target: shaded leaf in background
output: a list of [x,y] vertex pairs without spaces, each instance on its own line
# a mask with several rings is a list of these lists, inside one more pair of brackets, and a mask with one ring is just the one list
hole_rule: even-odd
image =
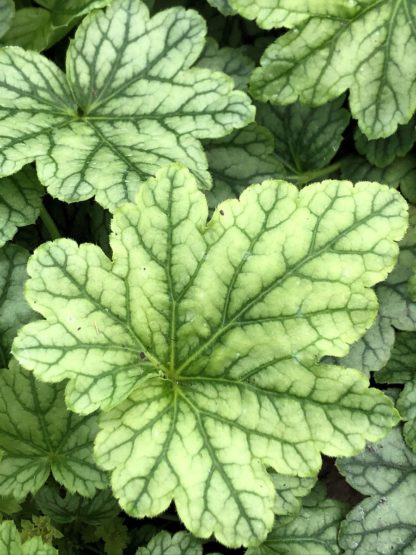
[[20,535],[13,521],[4,521],[0,526],[0,553],[6,555],[58,555],[58,551],[53,546],[44,543],[40,537],[33,538],[25,542],[22,542]]
[[29,225],[35,222],[40,213],[41,205],[41,201],[44,191],[39,182],[33,169],[28,166],[14,175],[0,179],[0,247],[14,237],[18,227]]
[[48,516],[43,516],[33,515],[31,520],[27,520],[23,519],[21,522],[21,539],[23,543],[33,538],[40,537],[44,543],[50,544],[52,545],[56,539],[60,539],[64,536],[59,530],[52,525],[51,520]]
[[1,16],[0,21],[0,39],[8,30],[12,21],[14,14],[15,8],[13,0],[0,0],[0,12]]
[[338,536],[339,526],[346,513],[346,506],[341,502],[330,499],[326,499],[311,507],[303,507],[299,514],[293,519],[287,518],[277,518],[272,531],[261,546],[247,550],[245,555],[341,555],[342,551],[338,544]]
[[414,555],[416,548],[416,498],[414,494],[416,487],[416,455],[406,446],[398,426],[380,443],[368,445],[363,453],[349,459],[338,459],[337,466],[346,479],[356,490],[369,497],[357,505],[347,516],[341,526],[340,537],[340,544],[346,555],[383,555],[390,553],[405,555]]
[[80,245],[65,239],[42,245],[29,263],[28,300],[48,319],[23,327],[13,349],[22,363],[44,381],[69,379],[65,396],[69,407],[84,414],[105,407],[95,445],[95,458],[101,467],[112,472],[113,492],[126,512],[140,518],[165,512],[173,498],[180,518],[193,534],[206,538],[213,534],[227,546],[260,543],[272,527],[276,494],[266,466],[288,476],[313,477],[321,465],[320,451],[331,456],[358,452],[367,439],[381,438],[398,419],[390,401],[378,390],[368,390],[368,381],[356,370],[317,364],[323,354],[344,355],[349,345],[369,328],[378,308],[372,285],[385,277],[396,261],[398,247],[393,243],[405,234],[407,205],[396,191],[379,185],[329,181],[299,190],[287,182],[269,181],[246,189],[239,200],[222,202],[206,227],[208,207],[190,171],[173,164],[140,189],[136,203],[122,206],[112,221],[113,264],[95,245]]
[[231,7],[230,2],[229,0],[208,0],[208,3],[212,6],[219,10],[222,15],[226,16],[235,15],[236,11]]
[[[300,0],[299,3],[305,7],[299,27],[287,32],[268,48],[261,59],[261,67],[254,71],[251,82],[251,91],[256,98],[276,104],[290,104],[298,100],[304,103],[317,106],[336,98],[349,88],[350,109],[364,134],[371,139],[385,138],[394,133],[399,125],[408,123],[416,108],[416,91],[414,84],[416,77],[416,66],[412,61],[416,56],[416,5],[410,0],[367,0],[352,4],[347,0],[336,2],[318,1],[311,3]],[[250,9],[261,4],[251,0],[231,0],[233,7],[239,3],[248,4]],[[312,15],[323,12],[323,7],[328,10],[334,9],[338,16]],[[267,20],[275,24],[289,26],[283,21]],[[288,10],[293,4],[293,0],[287,0]],[[342,5],[347,5],[347,12],[344,16]],[[313,4],[319,7],[315,12]]]
[[0,448],[4,451],[0,463],[0,495],[12,495],[18,499],[25,497],[29,492],[34,493],[42,487],[51,472],[55,479],[70,492],[78,492],[86,496],[92,496],[98,488],[103,488],[106,484],[105,474],[97,469],[93,461],[92,454],[93,441],[97,430],[95,416],[81,417],[66,410],[63,394],[63,386],[40,383],[34,379],[33,374],[25,371],[13,363],[9,369],[3,369],[0,373]]
[[[0,169],[5,174],[13,174],[25,164],[36,159],[38,176],[51,195],[67,202],[85,200],[95,195],[98,202],[105,207],[112,208],[134,196],[139,184],[161,166],[174,161],[181,161],[195,173],[202,188],[210,188],[211,181],[204,152],[198,139],[221,137],[253,120],[254,110],[246,94],[240,91],[233,91],[233,80],[221,73],[199,68],[188,69],[198,58],[204,45],[205,22],[196,12],[178,7],[161,12],[150,19],[147,8],[141,0],[115,0],[106,11],[95,11],[81,23],[67,52],[67,77],[50,61],[38,54],[11,47],[0,49]],[[97,48],[91,49],[89,44],[98,44]]]
[[129,532],[127,526],[124,525],[122,519],[114,516],[110,521],[91,527],[83,531],[83,540],[87,543],[95,543],[101,541],[104,543],[104,550],[106,555],[122,555],[129,542]]
[[392,135],[386,139],[372,140],[371,142],[357,127],[354,137],[356,147],[359,153],[365,156],[370,163],[380,168],[384,168],[393,163],[395,159],[405,156],[411,149],[416,139],[416,118],[414,117],[405,125],[399,126],[397,131]]

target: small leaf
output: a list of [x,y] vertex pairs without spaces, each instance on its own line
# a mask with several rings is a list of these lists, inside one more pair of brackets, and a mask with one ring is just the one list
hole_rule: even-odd
[[42,516],[33,515],[31,521],[27,520],[21,520],[21,526],[22,530],[21,535],[21,539],[24,543],[32,538],[40,537],[44,543],[53,544],[54,539],[59,539],[63,538],[63,534],[53,526],[49,517],[41,515]]
[[13,349],[23,365],[45,381],[69,379],[66,395],[68,407],[84,414],[104,407],[94,451],[98,465],[112,472],[113,492],[127,513],[139,518],[160,514],[174,501],[180,518],[193,534],[205,538],[213,534],[226,546],[255,545],[264,540],[273,523],[276,494],[267,467],[287,476],[314,477],[321,464],[320,451],[331,456],[358,452],[367,441],[381,438],[398,419],[391,402],[380,391],[368,389],[368,382],[360,372],[317,363],[323,355],[343,356],[371,324],[378,308],[372,285],[385,278],[397,259],[398,247],[393,243],[405,234],[407,205],[396,191],[377,184],[328,181],[299,190],[283,181],[269,181],[247,188],[238,200],[222,202],[207,225],[208,206],[191,173],[177,164],[163,170],[140,189],[136,203],[119,207],[112,223],[113,263],[95,246],[62,239],[40,246],[29,264],[28,300],[46,318],[22,328]]
[[413,493],[416,487],[416,455],[406,447],[401,434],[400,428],[396,428],[382,441],[376,444],[370,444],[363,453],[352,458],[337,461],[338,467],[352,487],[369,497],[357,505],[347,516],[341,526],[340,543],[347,555],[384,555],[388,553],[396,553],[402,555],[411,555],[415,552],[416,544],[414,531],[416,527],[416,499]]
[[0,495],[12,495],[18,499],[25,497],[29,492],[34,493],[42,487],[51,472],[56,480],[63,485],[71,492],[77,491],[83,495],[92,496],[97,488],[102,488],[106,486],[105,474],[95,467],[92,457],[92,445],[96,432],[95,416],[82,418],[67,411],[64,403],[62,386],[43,384],[36,381],[33,375],[13,364],[10,369],[3,369],[0,374],[0,447],[4,452],[0,464]]
[[104,550],[107,555],[122,555],[129,542],[129,535],[127,526],[125,526],[120,518],[116,517],[107,522],[99,525],[90,530],[90,534],[84,533],[83,537],[87,543],[94,543],[102,540],[104,543]]
[[13,521],[4,521],[0,526],[0,553],[6,555],[58,555],[58,551],[50,545],[44,543],[40,537],[33,538],[25,542],[22,542],[20,535]]
[[292,520],[284,519],[277,519],[273,529],[264,543],[260,547],[246,550],[246,555],[341,555],[342,551],[338,544],[338,534],[339,526],[346,512],[345,506],[337,500],[326,499],[311,507],[304,507],[296,518]]
[[[266,50],[261,60],[262,66],[254,71],[251,82],[251,91],[256,98],[276,104],[290,104],[298,100],[306,104],[317,106],[337,97],[349,89],[350,109],[362,132],[370,139],[386,138],[395,132],[398,126],[408,123],[416,110],[416,91],[414,87],[416,76],[416,66],[408,63],[416,57],[416,34],[414,22],[416,15],[416,6],[413,2],[397,0],[367,0],[351,4],[348,0],[340,2],[347,7],[343,14],[338,2],[316,1],[317,11],[310,2],[299,1],[305,8],[300,21],[296,13],[298,27],[282,35]],[[232,0],[232,7],[240,3],[247,3],[252,11],[259,4],[250,0]],[[337,15],[324,13],[324,7],[328,10],[334,9]],[[293,0],[287,0],[287,5],[293,7]],[[279,22],[267,18],[271,25]],[[291,26],[284,21],[280,21],[280,25]]]
[[[196,12],[178,7],[163,11],[150,18],[147,6],[140,0],[115,0],[106,11],[93,11],[80,25],[68,49],[66,62],[67,77],[54,64],[39,54],[12,47],[0,49],[0,168],[4,175],[14,173],[25,164],[36,160],[39,179],[51,195],[67,202],[85,200],[95,195],[98,202],[111,209],[133,197],[140,183],[162,166],[177,160],[186,164],[198,178],[201,188],[208,188],[212,185],[200,139],[221,137],[253,120],[254,110],[246,93],[233,90],[233,80],[221,73],[199,68],[190,68],[198,59],[204,44],[205,22]],[[99,45],[91,50],[90,44]]]
[[163,531],[151,539],[147,547],[142,547],[137,550],[136,555],[202,555],[202,546],[198,540],[185,532],[179,532],[172,536],[167,532]]
[[9,28],[13,18],[15,9],[14,5],[13,0],[0,0],[0,12],[1,16],[0,23],[0,38],[7,32]]
[[29,225],[35,222],[39,215],[41,204],[41,199],[44,192],[37,179],[36,174],[31,167],[26,167],[18,173],[12,176],[0,179],[0,246],[3,246],[6,242],[14,237],[18,227]]
[[232,8],[230,4],[230,0],[208,0],[208,3],[212,6],[219,10],[222,15],[226,16],[235,15],[236,11]]
[[294,476],[286,476],[272,472],[271,475],[276,492],[276,500],[274,510],[275,515],[279,516],[296,514],[300,511],[302,504],[302,498],[308,495],[315,484],[317,478],[301,478]]

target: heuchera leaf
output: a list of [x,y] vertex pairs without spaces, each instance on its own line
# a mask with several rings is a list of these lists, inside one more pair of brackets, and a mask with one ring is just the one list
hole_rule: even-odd
[[[416,37],[415,33],[416,5],[411,0],[362,0],[353,4],[350,15],[342,13],[336,2],[318,1],[309,3],[318,5],[318,10],[308,9],[308,3],[302,0],[305,10],[299,27],[285,34],[268,48],[261,59],[262,66],[253,73],[251,90],[254,96],[264,101],[269,100],[276,104],[289,104],[299,99],[304,104],[321,105],[350,89],[350,107],[353,117],[357,119],[362,132],[370,139],[384,138],[394,133],[398,125],[407,123],[414,114],[416,107],[416,91],[414,84],[416,77],[416,66],[412,63],[416,56]],[[240,2],[249,4],[251,10],[260,3],[250,0],[231,0],[234,7]],[[329,10],[333,8],[336,14],[323,14],[323,5]],[[287,0],[288,9],[292,9],[296,18],[293,0]],[[346,0],[340,4],[347,5],[347,12],[351,3]],[[287,25],[283,20],[279,25]]]
[[390,359],[383,370],[377,374],[376,379],[378,383],[397,384],[404,384],[404,387],[399,396],[396,405],[402,417],[407,421],[404,427],[404,436],[408,446],[416,453],[416,333],[402,332],[396,335],[396,339]]
[[0,250],[0,367],[7,367],[10,359],[10,352],[12,343],[20,326],[32,320],[36,315],[29,306],[23,294],[23,285],[27,278],[26,266],[27,264],[29,253],[23,249],[14,245],[8,245]]
[[304,507],[295,519],[277,519],[273,529],[267,539],[261,546],[247,550],[245,555],[341,555],[342,551],[338,544],[338,534],[339,526],[346,512],[344,504],[336,500],[326,499],[312,507]]
[[0,495],[12,495],[18,499],[25,497],[29,492],[34,493],[42,487],[51,472],[57,481],[72,493],[76,491],[86,496],[92,496],[96,489],[105,487],[106,483],[105,474],[97,469],[92,459],[92,444],[97,430],[95,416],[81,417],[66,410],[63,394],[63,386],[44,384],[36,381],[33,375],[13,364],[9,369],[3,369],[0,373],[0,448],[4,451],[0,463]]
[[13,0],[0,0],[0,12],[1,16],[0,21],[0,38],[6,33],[10,26],[11,22],[13,18],[15,8]]
[[40,185],[34,170],[28,166],[14,175],[0,179],[0,247],[4,245],[7,241],[13,238],[18,228],[35,222],[39,215],[41,207],[41,200],[44,193],[44,189]]
[[226,16],[235,15],[236,11],[231,7],[230,2],[229,0],[208,0],[208,3],[212,6],[218,9],[222,15]]
[[202,555],[203,551],[202,546],[198,540],[185,532],[178,532],[172,536],[167,532],[163,531],[150,540],[149,544],[145,547],[142,547],[137,550],[136,555]]
[[276,492],[276,498],[274,510],[275,515],[290,515],[298,513],[300,511],[302,504],[302,498],[309,494],[316,481],[316,477],[306,478],[300,478],[296,476],[286,476],[272,472],[271,475]]
[[11,47],[0,49],[0,168],[4,175],[14,173],[25,164],[36,159],[38,176],[51,195],[68,202],[84,200],[95,195],[98,202],[111,209],[132,197],[141,182],[161,166],[174,161],[181,161],[193,171],[203,188],[209,188],[211,183],[205,155],[198,139],[220,137],[252,121],[255,111],[245,93],[233,90],[233,80],[221,73],[199,68],[188,69],[198,58],[204,45],[205,22],[196,12],[178,7],[160,12],[150,19],[147,7],[141,0],[115,0],[107,10],[94,12],[84,19],[68,49],[66,65],[67,77],[50,61],[38,54]]
[[112,472],[112,487],[123,508],[133,516],[155,515],[165,510],[174,498],[180,518],[195,536],[207,537],[214,533],[220,541],[230,546],[260,543],[272,526],[275,491],[266,466],[282,474],[303,477],[314,476],[320,467],[320,451],[332,456],[352,454],[363,448],[365,441],[379,439],[398,419],[391,402],[379,391],[367,389],[368,381],[357,371],[317,363],[323,355],[344,356],[350,344],[368,329],[378,309],[375,294],[369,288],[388,274],[399,252],[393,241],[401,239],[406,227],[406,204],[396,191],[376,184],[328,181],[302,189],[278,180],[248,187],[239,199],[222,202],[206,227],[208,206],[191,173],[175,164],[141,187],[135,204],[123,205],[113,218],[111,243],[114,259],[112,263],[98,247],[63,239],[42,245],[30,261],[27,296],[32,306],[46,318],[22,328],[13,347],[22,364],[44,381],[69,380],[65,397],[70,408],[84,414],[104,407],[94,454],[99,465]]
[[13,521],[4,521],[0,526],[0,553],[3,555],[58,555],[58,551],[53,546],[44,543],[40,537],[33,538],[25,542],[22,542],[20,535]]
[[416,502],[414,494],[416,483],[416,455],[406,447],[401,434],[400,428],[396,428],[382,441],[376,444],[370,444],[363,453],[350,459],[339,460],[337,466],[350,484],[364,495],[369,497],[357,505],[347,516],[341,526],[340,543],[347,555],[383,555],[390,553],[405,555],[413,555],[416,548],[415,532],[416,522]]

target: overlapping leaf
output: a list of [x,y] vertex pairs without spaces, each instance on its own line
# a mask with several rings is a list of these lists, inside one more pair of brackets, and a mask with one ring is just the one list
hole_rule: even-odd
[[[346,90],[350,89],[350,108],[364,134],[371,139],[387,137],[396,131],[398,125],[407,123],[414,114],[416,107],[416,66],[413,62],[416,56],[416,6],[412,0],[364,0],[357,2],[335,2],[299,0],[298,4],[304,8],[299,17],[292,0],[287,0],[287,14],[293,16],[298,27],[284,35],[267,49],[261,60],[262,67],[253,72],[252,91],[257,98],[279,104],[289,104],[299,99],[306,104],[319,105],[337,97]],[[264,0],[232,0],[232,6],[247,5],[247,13],[255,15]],[[272,25],[290,25],[293,21],[275,20],[265,10],[264,17]],[[276,2],[265,0],[264,5],[276,6]],[[326,15],[325,10],[334,10]],[[347,6],[343,14],[342,5]]]
[[27,167],[16,174],[0,180],[0,247],[4,245],[8,240],[12,239],[16,232],[18,227],[33,224],[39,215],[41,207],[41,199],[44,191],[36,177],[36,174],[32,168]]
[[167,532],[159,532],[149,543],[146,547],[142,547],[137,550],[136,555],[202,555],[202,546],[198,540],[194,538],[189,534],[183,532],[179,532],[172,536]]
[[44,484],[50,473],[71,492],[77,491],[86,496],[91,496],[97,488],[104,488],[106,483],[105,474],[97,469],[92,458],[92,444],[97,430],[95,417],[80,417],[67,411],[63,396],[63,386],[43,384],[35,380],[33,374],[25,372],[15,364],[8,369],[3,369],[0,374],[0,448],[4,451],[0,464],[0,494],[23,498],[30,492],[34,493]]
[[328,181],[299,191],[292,184],[272,181],[249,187],[238,200],[221,203],[206,228],[207,204],[190,172],[174,164],[141,188],[136,203],[119,208],[112,225],[113,264],[96,246],[60,240],[41,246],[29,264],[28,300],[46,319],[24,327],[13,347],[21,362],[43,380],[54,381],[70,378],[65,398],[72,409],[87,413],[99,408],[112,409],[101,416],[95,452],[98,465],[113,472],[112,489],[126,511],[134,516],[155,515],[167,509],[173,498],[182,521],[195,534],[206,538],[212,534],[229,546],[262,542],[272,525],[276,493],[266,467],[286,475],[310,477],[320,468],[320,452],[346,455],[363,448],[365,440],[381,438],[397,419],[390,401],[379,392],[367,389],[368,382],[359,372],[316,363],[323,354],[342,356],[371,323],[377,310],[376,296],[369,288],[393,267],[398,251],[393,241],[400,239],[406,229],[406,204],[394,190],[378,185]]
[[58,551],[51,545],[44,543],[40,537],[33,538],[25,542],[22,542],[20,535],[13,521],[4,521],[0,526],[0,553],[3,555],[58,555]]
[[338,467],[352,486],[363,494],[369,497],[363,501],[350,512],[341,527],[340,543],[347,555],[384,555],[389,552],[399,555],[413,555],[416,548],[416,501],[414,493],[416,486],[416,455],[406,447],[399,428],[395,428],[383,441],[376,444],[370,444],[363,453],[350,459],[338,460]]
[[239,91],[233,91],[233,81],[223,74],[200,68],[188,69],[198,58],[204,45],[205,23],[196,12],[177,7],[158,13],[150,20],[147,7],[141,0],[115,0],[105,12],[93,12],[80,26],[67,52],[67,77],[53,64],[41,55],[12,47],[0,49],[0,174],[12,174],[25,164],[36,159],[39,178],[51,195],[68,202],[86,199],[94,195],[103,206],[113,208],[133,196],[142,180],[156,172],[157,168],[172,161],[180,161],[186,164],[198,178],[201,187],[209,188],[210,182],[205,155],[198,139],[220,137],[252,121],[254,113],[247,96]]
[[14,9],[15,9],[13,0],[0,0],[0,12],[1,16],[0,21],[0,38],[7,32],[10,26],[14,13]]

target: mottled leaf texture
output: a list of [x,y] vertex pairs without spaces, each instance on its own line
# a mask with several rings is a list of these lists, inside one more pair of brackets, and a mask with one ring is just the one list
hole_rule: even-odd
[[18,227],[33,224],[39,215],[41,206],[41,200],[44,190],[40,185],[35,172],[31,167],[25,167],[21,171],[14,175],[0,179],[0,246],[3,246],[6,242],[14,237]]
[[183,532],[179,532],[171,536],[168,532],[163,531],[156,535],[149,543],[146,547],[142,547],[137,550],[136,555],[202,555],[203,551],[200,542],[189,534]]
[[12,364],[9,369],[3,369],[0,373],[0,448],[4,451],[0,464],[0,495],[12,495],[18,499],[25,497],[29,492],[34,493],[42,487],[51,472],[57,481],[63,485],[71,492],[77,491],[86,496],[92,496],[96,489],[105,487],[105,474],[96,468],[92,456],[92,445],[97,430],[95,416],[81,417],[67,411],[63,396],[63,386],[44,384],[36,381],[33,375]]
[[15,9],[13,0],[0,0],[0,38],[7,32],[9,28],[14,15],[14,11]]
[[23,249],[14,245],[8,245],[0,250],[0,368],[8,366],[12,342],[20,326],[31,321],[36,316],[29,306],[24,297],[23,292],[23,287],[27,277],[26,267],[29,254]]
[[[261,59],[262,67],[254,71],[252,81],[252,93],[259,99],[278,104],[290,104],[298,99],[305,104],[320,105],[338,96],[348,89],[351,112],[358,122],[363,133],[370,139],[385,138],[395,132],[398,126],[409,121],[416,109],[416,66],[413,61],[416,57],[416,5],[413,0],[368,0],[332,2],[324,1],[308,2],[298,0],[305,7],[299,27],[286,33],[268,48]],[[247,3],[249,11],[263,2],[248,0],[232,0],[233,4]],[[289,25],[283,21],[275,22],[270,18],[270,25]],[[287,0],[288,8],[293,6],[293,0]],[[346,11],[341,8],[338,4],[348,5]],[[325,9],[336,12],[325,14]],[[264,3],[275,4],[272,0]]]
[[404,387],[399,396],[396,405],[402,417],[407,421],[404,427],[404,436],[407,443],[411,449],[416,452],[416,333],[404,332],[396,334],[396,340],[389,360],[385,367],[376,377],[378,383],[384,383],[398,385],[404,384]]
[[340,537],[340,544],[346,555],[414,555],[416,548],[416,499],[414,493],[416,486],[416,455],[406,447],[399,428],[395,428],[383,441],[376,444],[370,444],[362,454],[352,458],[338,461],[338,467],[349,483],[364,495],[369,497],[357,505],[347,516],[341,526]]
[[302,498],[308,495],[315,484],[316,480],[316,477],[306,478],[301,478],[294,476],[286,476],[272,472],[271,475],[277,495],[274,510],[275,515],[290,515],[298,513],[300,511],[302,504]]
[[233,80],[224,74],[207,69],[190,67],[198,58],[204,46],[205,21],[194,11],[176,7],[157,13],[152,19],[145,4],[140,0],[115,0],[106,11],[95,11],[84,19],[69,47],[66,60],[67,77],[50,61],[38,54],[14,47],[0,49],[0,172],[4,175],[13,173],[36,158],[38,176],[51,195],[68,202],[84,200],[95,195],[98,202],[110,209],[134,196],[139,184],[160,167],[174,161],[181,161],[195,173],[202,188],[209,188],[211,184],[206,158],[199,139],[221,137],[253,120],[254,110],[246,93],[233,90]]
[[277,519],[273,529],[266,540],[261,546],[247,550],[245,555],[341,555],[342,551],[338,544],[338,531],[340,523],[346,512],[344,505],[338,501],[327,499],[322,501],[313,507],[304,507],[295,519]]
[[180,518],[195,536],[214,536],[228,546],[255,545],[264,540],[273,523],[276,492],[266,467],[282,474],[303,477],[315,476],[321,464],[320,451],[332,456],[353,454],[363,448],[366,440],[381,438],[398,419],[391,402],[380,391],[368,389],[368,381],[357,371],[317,363],[322,354],[345,355],[350,344],[368,329],[377,312],[377,300],[370,287],[385,277],[394,264],[399,250],[393,241],[400,239],[406,230],[406,203],[395,190],[376,184],[361,183],[354,188],[349,182],[328,181],[300,190],[284,181],[270,181],[248,187],[239,199],[220,204],[207,226],[207,203],[190,171],[173,164],[140,189],[136,203],[121,206],[112,222],[113,263],[95,246],[62,239],[40,246],[29,264],[28,300],[46,319],[23,327],[13,347],[22,364],[44,381],[69,380],[65,397],[70,408],[83,414],[104,407],[94,453],[99,465],[112,472],[112,489],[126,512],[138,518],[166,511],[173,498]]
[[58,551],[53,546],[44,543],[40,537],[36,537],[24,542],[22,542],[20,535],[13,521],[4,521],[0,526],[0,555],[58,555]]
[[45,7],[26,7],[17,10],[12,21],[9,29],[6,34],[2,37],[1,42],[5,44],[20,46],[26,49],[41,51],[49,48],[70,32],[71,29],[79,22],[81,17],[85,15],[94,9],[105,7],[110,3],[110,0],[58,0],[37,2]]

